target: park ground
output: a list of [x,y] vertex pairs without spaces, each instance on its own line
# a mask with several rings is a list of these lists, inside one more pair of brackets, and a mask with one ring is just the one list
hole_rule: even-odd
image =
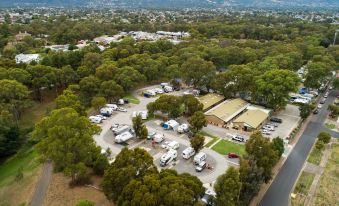
[[322,150],[318,150],[314,147],[311,152],[304,167],[302,172],[299,177],[294,189],[294,194],[291,199],[292,206],[298,206],[329,205],[339,205],[339,201],[338,197],[339,193],[337,189],[337,185],[339,184],[339,177],[338,173],[339,169],[339,141],[335,139],[332,139],[332,143],[326,146],[326,148]]

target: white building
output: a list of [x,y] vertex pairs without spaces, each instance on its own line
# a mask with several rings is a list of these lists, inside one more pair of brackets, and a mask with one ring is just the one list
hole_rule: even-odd
[[40,61],[40,54],[19,54],[15,56],[16,63],[29,63],[33,61],[37,61],[36,62]]

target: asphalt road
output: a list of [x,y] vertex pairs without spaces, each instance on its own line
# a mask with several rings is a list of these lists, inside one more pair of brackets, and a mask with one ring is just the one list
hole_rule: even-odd
[[36,184],[36,189],[34,193],[31,201],[30,206],[42,206],[44,199],[46,193],[48,188],[52,173],[53,169],[53,167],[52,163],[48,162],[45,162],[43,166],[43,170],[41,176],[37,185]]
[[338,92],[331,91],[327,100],[318,114],[313,116],[310,122],[304,131],[299,140],[285,162],[280,171],[272,183],[259,205],[264,206],[289,206],[289,197],[294,184],[296,181],[306,159],[312,147],[319,132],[324,131],[328,132],[328,129],[324,128],[323,124],[326,118],[328,113],[327,106],[333,102]]

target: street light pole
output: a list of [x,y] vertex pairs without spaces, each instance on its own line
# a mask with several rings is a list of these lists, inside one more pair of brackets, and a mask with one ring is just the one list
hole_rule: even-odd
[[338,28],[335,32],[333,43],[333,47],[335,45],[337,34],[339,31],[339,30]]

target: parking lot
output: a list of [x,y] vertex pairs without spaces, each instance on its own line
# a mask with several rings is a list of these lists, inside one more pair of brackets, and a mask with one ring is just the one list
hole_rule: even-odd
[[298,107],[294,105],[288,104],[285,109],[278,114],[273,116],[274,117],[276,117],[282,120],[282,123],[278,124],[278,127],[275,127],[275,130],[270,133],[272,134],[268,135],[264,135],[271,138],[279,137],[284,139],[289,136],[289,135],[295,127],[296,128],[300,119],[299,113],[299,109]]
[[[204,183],[211,183],[216,180],[217,177],[225,172],[228,167],[228,161],[225,157],[210,149],[203,149],[202,152],[205,152],[207,156],[206,162],[212,169],[205,168],[202,172],[196,172],[195,167],[193,163],[193,159],[186,160],[182,158],[182,151],[191,145],[186,134],[178,134],[178,133],[172,130],[164,130],[160,125],[161,121],[156,119],[148,121],[145,124],[150,132],[154,131],[165,136],[165,141],[176,141],[180,144],[177,160],[164,167],[160,167],[160,157],[168,151],[160,147],[161,144],[157,144],[153,146],[150,140],[142,141],[135,138],[131,139],[125,144],[116,144],[114,141],[114,136],[110,128],[113,123],[132,125],[132,113],[135,111],[141,111],[145,110],[148,103],[155,101],[157,97],[147,98],[136,94],[141,92],[140,91],[133,94],[140,100],[140,104],[135,105],[133,104],[129,104],[124,106],[127,110],[127,112],[121,112],[115,111],[112,116],[99,125],[102,130],[100,134],[94,135],[94,139],[99,146],[104,149],[110,148],[113,157],[115,156],[126,146],[131,149],[138,147],[144,148],[147,151],[153,156],[155,165],[160,169],[165,168],[169,168],[174,169],[180,173],[189,173],[196,176]],[[175,92],[169,93],[175,95],[181,95],[183,91]],[[153,87],[149,87],[143,89],[148,89]]]

